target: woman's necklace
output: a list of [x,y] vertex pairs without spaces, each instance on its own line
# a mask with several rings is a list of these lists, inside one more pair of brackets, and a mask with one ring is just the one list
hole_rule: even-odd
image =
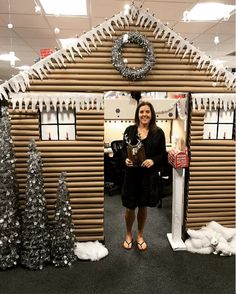
[[138,127],[138,136],[139,136],[141,140],[143,140],[147,137],[148,133],[149,130],[146,128],[142,128]]

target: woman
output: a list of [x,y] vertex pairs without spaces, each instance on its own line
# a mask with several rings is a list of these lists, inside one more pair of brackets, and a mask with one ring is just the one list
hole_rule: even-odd
[[[147,243],[145,242],[143,233],[147,215],[147,207],[153,207],[157,205],[159,198],[159,175],[158,171],[161,170],[164,158],[166,153],[165,138],[163,130],[156,125],[156,118],[154,108],[150,102],[145,101],[140,103],[137,108],[135,114],[135,124],[130,126],[125,130],[123,146],[126,169],[122,191],[122,205],[127,208],[125,212],[126,232],[125,240],[122,246],[126,249],[131,249],[133,245],[133,239],[132,230],[136,215],[135,214],[135,209],[138,208],[137,217],[138,227],[138,231],[136,239],[138,249],[142,251],[147,249]],[[128,158],[127,146],[138,144],[140,139],[145,151],[145,158],[139,166],[134,165],[132,158]]]

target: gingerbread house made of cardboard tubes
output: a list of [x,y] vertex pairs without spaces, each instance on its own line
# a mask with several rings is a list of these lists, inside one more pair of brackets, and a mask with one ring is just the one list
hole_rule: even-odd
[[[199,228],[213,219],[227,226],[235,226],[235,204],[234,200],[235,184],[235,142],[233,138],[220,140],[204,138],[204,118],[207,111],[222,109],[226,112],[234,111],[236,103],[235,87],[236,77],[222,66],[217,66],[212,59],[155,17],[153,14],[133,4],[127,15],[122,11],[81,36],[73,43],[55,52],[36,63],[28,70],[22,72],[0,85],[0,100],[8,101],[12,126],[11,132],[17,161],[16,170],[20,188],[20,201],[23,206],[27,171],[27,146],[30,139],[34,137],[44,163],[43,171],[49,217],[53,216],[53,206],[55,202],[57,179],[61,171],[66,171],[75,228],[77,239],[81,241],[104,240],[104,100],[104,94],[110,91],[121,92],[148,92],[189,93],[187,100],[188,112],[185,107],[186,103],[177,99],[170,101],[171,106],[178,109],[179,117],[187,121],[185,142],[189,149],[189,165],[185,176],[184,203],[181,203],[184,228]],[[62,110],[63,108],[74,112],[75,131],[72,140],[56,140],[50,138],[42,140],[42,130],[40,126],[40,112],[49,112],[51,108]],[[119,73],[112,59],[114,53],[122,53],[122,58],[128,59],[128,67],[134,71],[123,77],[124,63]],[[149,44],[144,46],[138,41],[127,42],[127,35],[135,32]],[[143,60],[149,69],[132,79],[131,74],[136,74],[139,68],[144,69]],[[114,52],[114,41],[121,39],[120,52]],[[149,49],[153,50],[154,62],[147,58]],[[170,109],[159,102],[160,109]]]

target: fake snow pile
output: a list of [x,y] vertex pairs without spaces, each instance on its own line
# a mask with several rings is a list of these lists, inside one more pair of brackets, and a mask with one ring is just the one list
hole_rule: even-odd
[[79,259],[86,260],[97,261],[103,258],[108,255],[108,250],[104,245],[97,241],[94,242],[90,241],[88,242],[77,242],[76,244],[75,253]]
[[190,237],[185,241],[186,246],[188,251],[196,253],[207,254],[213,253],[214,254],[219,254],[222,256],[231,256],[232,254],[236,255],[236,228],[228,228],[221,225],[214,221],[211,221],[210,223],[198,230],[187,229],[187,232]]

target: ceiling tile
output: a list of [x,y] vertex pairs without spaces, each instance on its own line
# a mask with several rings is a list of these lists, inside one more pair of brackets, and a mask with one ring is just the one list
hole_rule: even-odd
[[100,1],[95,0],[91,0],[91,15],[94,17],[100,17],[104,19],[107,17],[108,18],[112,17],[113,15],[117,14],[121,11],[123,11],[124,5],[127,4],[127,1],[112,1],[112,4],[110,0],[98,0]]
[[[9,29],[5,27],[0,27],[0,37],[10,38],[13,37],[11,38],[16,38],[18,37],[14,30],[15,29]],[[4,40],[2,40],[3,42],[4,44]]]
[[[46,39],[36,38],[38,39],[34,38],[26,38],[25,40],[29,43],[30,43],[32,47],[39,46],[41,48],[48,48],[48,46],[49,46],[53,47],[57,45],[56,41],[54,40],[56,39]],[[46,47],[44,46],[47,45]]]
[[49,24],[52,28],[59,27],[57,28],[70,29],[86,30],[90,29],[90,21],[88,17],[60,17],[50,16],[46,16],[46,18]]
[[[7,13],[11,12],[13,14],[17,13],[24,14],[35,14],[35,10],[34,9],[35,5],[34,1],[30,0],[25,0],[21,1],[17,0],[0,0],[0,8],[1,6],[0,12],[3,13]],[[10,5],[10,11],[9,8],[9,3]]]
[[173,20],[180,21],[183,17],[183,12],[187,9],[191,8],[192,6],[192,4],[190,4],[182,2],[171,3],[171,10],[170,7],[170,3],[164,1],[162,2],[157,1],[153,2],[147,1],[150,3],[146,3],[145,1],[145,7],[149,7],[149,11],[152,15],[154,13],[156,18],[160,19],[163,23],[164,22],[168,20]]
[[53,33],[52,29],[34,28],[16,28],[15,31],[17,34],[23,38],[53,38],[54,36],[54,31]]
[[195,33],[193,34],[204,32],[208,30],[213,26],[214,26],[214,23],[210,22],[184,22],[182,21],[178,23],[172,28],[176,31],[180,33]]
[[[13,27],[17,27],[32,28],[32,27],[37,28],[48,28],[48,25],[45,19],[42,15],[31,15],[23,14],[25,15],[19,14],[14,14],[12,15],[11,16],[11,22],[13,25]],[[9,22],[9,18],[8,14],[2,14],[1,16],[2,22],[3,20],[5,24],[8,24]]]
[[234,23],[230,22],[222,22],[218,23],[205,32],[205,33],[210,34],[221,34],[219,33],[226,34],[235,34],[235,27]]

